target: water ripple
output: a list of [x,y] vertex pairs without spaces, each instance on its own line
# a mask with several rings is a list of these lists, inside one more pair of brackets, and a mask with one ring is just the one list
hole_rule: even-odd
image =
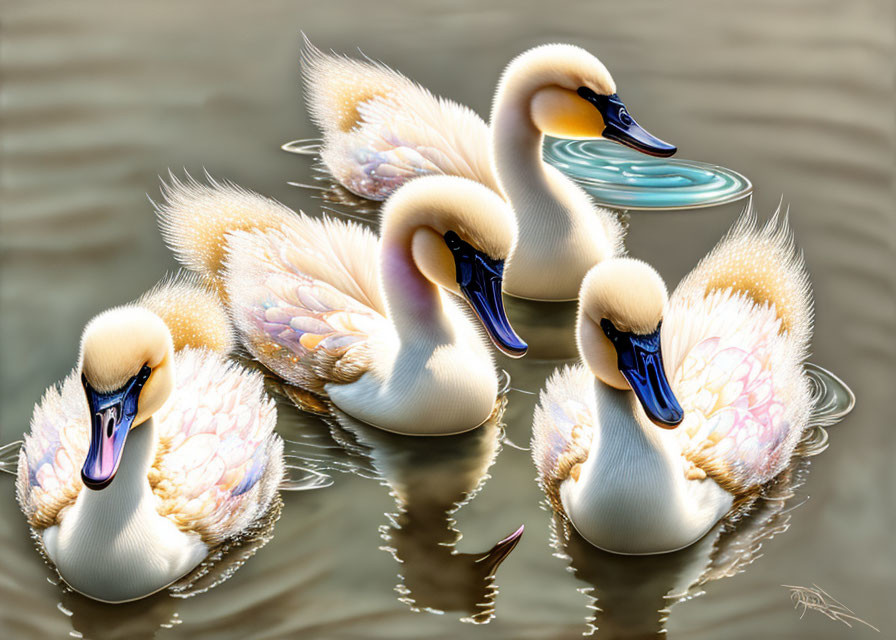
[[588,191],[599,202],[607,206],[633,210],[659,210],[686,209],[719,205],[744,198],[752,192],[752,184],[746,177],[732,170],[698,161],[649,157],[612,142],[604,140],[567,140],[546,138],[543,152],[545,161],[558,168]]

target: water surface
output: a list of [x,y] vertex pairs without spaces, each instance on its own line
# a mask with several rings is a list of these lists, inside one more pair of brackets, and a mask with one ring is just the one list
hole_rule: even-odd
[[[280,432],[297,443],[312,442],[335,470],[331,487],[287,494],[270,541],[228,581],[196,597],[181,599],[164,594],[119,608],[63,593],[32,547],[8,476],[0,478],[0,638],[66,638],[73,631],[92,638],[575,638],[597,625],[597,637],[645,637],[664,616],[669,638],[873,638],[893,635],[894,547],[892,384],[896,376],[896,272],[893,197],[893,11],[890,2],[813,0],[593,3],[382,1],[129,3],[48,1],[2,3],[0,174],[0,443],[19,438],[42,391],[72,368],[83,323],[103,308],[131,300],[176,266],[160,240],[146,195],[158,198],[158,177],[171,169],[228,178],[313,214],[322,202],[287,182],[313,182],[309,161],[281,151],[283,141],[318,135],[304,114],[297,61],[302,29],[320,46],[379,57],[433,89],[487,114],[495,82],[507,60],[529,46],[554,40],[576,43],[596,53],[612,71],[622,97],[647,129],[679,146],[681,157],[736,169],[751,180],[759,212],[769,214],[783,195],[815,285],[816,319],[812,360],[841,376],[857,393],[856,411],[830,430],[830,443],[788,487],[786,532],[744,539],[762,544],[743,573],[703,582],[658,618],[646,616],[672,603],[663,595],[703,574],[706,558],[735,557],[723,535],[657,567],[652,579],[572,541],[558,550],[552,515],[543,509],[529,454],[503,441],[526,445],[537,391],[568,352],[568,314],[515,310],[542,347],[541,359],[499,360],[512,378],[501,430],[483,431],[433,463],[433,477],[422,472],[420,444],[407,450],[410,467],[384,473],[400,446],[371,459],[377,434],[348,435],[281,405]],[[653,262],[672,287],[723,234],[743,206],[734,203],[691,211],[632,213],[626,245],[632,255]],[[784,585],[820,586],[883,631],[851,628],[809,610],[801,620]],[[522,524],[526,530],[498,565],[494,580],[470,570],[470,559],[498,557],[490,552]],[[493,585],[494,620],[473,625],[471,606],[487,602]],[[425,485],[426,478],[451,478],[451,468],[463,469],[456,487]],[[775,531],[784,516],[762,511]],[[458,495],[464,505],[445,516]],[[467,489],[483,468],[482,483]]]

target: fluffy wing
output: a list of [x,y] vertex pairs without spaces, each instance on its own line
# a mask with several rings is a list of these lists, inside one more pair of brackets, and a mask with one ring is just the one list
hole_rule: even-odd
[[559,492],[560,484],[568,477],[575,466],[586,459],[592,439],[596,412],[593,384],[594,376],[580,364],[559,369],[550,377],[540,395],[539,403],[535,409],[531,445],[533,460],[538,471],[540,483],[555,511],[563,513]]
[[74,502],[83,487],[80,470],[86,455],[90,437],[88,409],[77,373],[73,373],[59,386],[51,387],[35,407],[30,426],[30,431],[26,436],[19,457],[16,487],[18,501],[30,525],[38,530],[57,524],[60,512]]
[[158,508],[160,514],[171,519],[183,530],[199,533],[206,544],[212,546],[237,536],[267,512],[275,496],[283,474],[281,439],[274,432],[276,417],[275,403],[265,393],[261,374],[249,371],[209,351],[188,348],[176,354],[176,389],[171,399],[155,416],[160,440],[157,457],[150,474],[150,482],[159,501]]
[[352,192],[370,199],[383,200],[408,179],[424,174],[441,173],[471,178],[499,192],[499,188],[491,165],[489,130],[485,122],[472,110],[455,102],[436,97],[426,89],[385,65],[324,53],[306,40],[303,56],[303,72],[308,105],[312,118],[322,131],[324,140],[321,158],[334,177]]
[[226,281],[232,314],[245,345],[255,358],[290,383],[321,394],[326,382],[350,382],[360,376],[369,366],[367,351],[369,337],[388,329],[381,291],[376,279],[378,260],[378,240],[369,230],[358,225],[337,220],[315,220],[302,215],[274,230],[238,233],[231,235]]
[[749,213],[676,290],[666,310],[662,333],[667,372],[687,417],[678,429],[685,457],[728,490],[740,494],[774,477],[785,468],[807,423],[811,405],[810,386],[802,368],[811,331],[811,297],[802,258],[794,251],[788,228],[774,219],[762,229],[758,228]]

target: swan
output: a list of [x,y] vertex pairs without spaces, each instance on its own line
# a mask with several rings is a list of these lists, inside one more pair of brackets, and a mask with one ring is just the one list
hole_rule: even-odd
[[[256,359],[287,382],[322,398],[352,417],[385,430],[414,435],[449,435],[475,428],[486,421],[498,400],[498,376],[490,349],[476,323],[499,349],[513,357],[521,357],[527,348],[506,320],[501,293],[502,272],[514,243],[512,213],[498,194],[470,180],[451,176],[429,176],[405,185],[388,200],[383,209],[381,239],[364,226],[333,219],[315,219],[293,212],[278,202],[229,184],[174,180],[163,188],[165,199],[157,208],[164,237],[184,265],[199,272],[223,292],[243,344]],[[463,299],[478,323],[457,303]]]
[[603,63],[583,49],[569,44],[542,45],[524,52],[507,65],[495,92],[490,127],[471,109],[436,95],[383,64],[361,61],[320,51],[305,38],[303,73],[308,110],[322,134],[321,160],[335,179],[352,192],[365,198],[384,199],[403,183],[419,175],[441,173],[468,177],[499,193],[512,205],[518,227],[518,243],[507,270],[503,289],[512,296],[540,300],[575,300],[583,276],[598,261],[621,254],[623,233],[614,213],[594,205],[586,192],[558,170],[541,160],[544,135],[566,138],[608,138],[649,154],[669,157],[677,149],[646,132],[632,117],[616,92],[616,84]]
[[19,502],[41,551],[71,589],[96,600],[116,603],[142,598],[165,588],[195,569],[219,545],[243,536],[279,503],[277,489],[283,474],[282,441],[273,431],[276,419],[275,403],[265,394],[262,375],[244,369],[224,358],[233,343],[228,320],[215,294],[202,287],[194,277],[163,282],[136,302],[108,310],[94,317],[83,330],[78,367],[58,386],[49,388],[36,407],[19,456],[16,487]]
[[795,251],[787,223],[776,216],[760,227],[749,210],[720,242],[678,286],[670,297],[659,274],[646,263],[626,257],[607,260],[593,267],[582,283],[577,324],[577,341],[582,363],[555,372],[542,392],[534,417],[532,448],[540,483],[555,509],[565,514],[584,539],[605,550],[629,555],[670,552],[694,543],[739,502],[785,468],[808,423],[813,400],[804,364],[812,328],[812,295],[802,256]]

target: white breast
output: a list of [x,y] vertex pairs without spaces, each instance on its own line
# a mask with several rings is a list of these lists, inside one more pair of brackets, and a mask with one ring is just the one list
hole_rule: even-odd
[[169,585],[196,567],[206,556],[209,550],[198,535],[181,532],[170,520],[159,515],[156,509],[156,500],[147,481],[147,471],[155,450],[155,430],[151,420],[131,430],[125,446],[119,470],[111,484],[101,491],[82,489],[74,505],[63,514],[60,524],[42,531],[42,540],[46,552],[67,584],[75,590],[94,599],[110,602],[122,602],[147,596]]
[[612,389],[595,380],[598,413],[588,458],[582,467],[579,479],[569,478],[561,485],[560,493],[564,508],[579,533],[596,546],[616,553],[645,554],[674,551],[698,540],[730,509],[734,498],[711,479],[687,480],[679,443],[674,432],[657,427],[644,418],[632,392]]
[[462,311],[452,303],[444,306],[456,333],[450,342],[432,339],[423,332],[404,331],[401,343],[396,336],[374,346],[372,369],[351,384],[328,384],[325,389],[331,401],[343,411],[365,422],[389,431],[419,435],[446,435],[463,432],[479,426],[488,418],[494,408],[498,390],[498,381],[491,353],[485,341]]

